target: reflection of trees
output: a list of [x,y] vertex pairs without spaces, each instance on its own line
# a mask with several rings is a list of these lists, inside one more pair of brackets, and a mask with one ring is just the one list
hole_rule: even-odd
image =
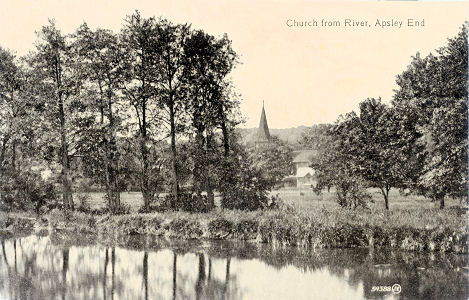
[[13,242],[14,252],[14,267],[16,273],[17,271],[17,255],[16,242],[16,238]]
[[209,256],[208,263],[208,280],[211,280],[212,266],[212,261],[210,257]]
[[9,265],[7,255],[6,256],[5,243],[3,239],[1,243],[2,248],[2,252],[5,263],[7,266],[9,270]]
[[177,277],[177,255],[174,251],[173,253],[173,300],[176,299],[177,281],[176,283]]
[[[91,290],[96,290],[98,282],[98,274],[91,274],[87,269],[89,265],[83,264],[83,257],[89,258],[88,254],[83,255],[83,249],[77,249],[78,253],[73,255],[73,259],[78,261],[76,265],[70,265],[72,255],[68,247],[52,247],[49,241],[45,244],[41,243],[41,239],[33,237],[28,237],[27,243],[20,243],[21,240],[9,242],[5,247],[12,250],[5,253],[9,256],[11,263],[15,258],[17,267],[16,270],[12,266],[9,271],[5,265],[0,266],[1,271],[4,275],[6,271],[10,272],[4,279],[8,281],[9,291],[9,299],[44,299],[53,298],[70,299],[87,298],[98,299],[95,295],[84,296]],[[7,290],[0,286],[0,294],[4,294]],[[60,264],[54,263],[60,260]]]
[[69,255],[69,248],[62,250],[63,263],[62,270],[62,299],[64,300],[65,298],[66,293],[67,289],[67,282],[66,277],[68,269]]
[[226,265],[226,269],[225,282],[223,290],[223,295],[222,299],[225,299],[228,288],[230,275],[230,269],[231,257],[228,257],[227,260]]
[[222,258],[228,251],[232,257],[243,259],[257,259],[279,270],[287,266],[293,266],[305,272],[314,272],[318,270],[326,269],[330,274],[344,279],[347,284],[357,287],[362,284],[365,297],[370,298],[377,297],[376,293],[371,292],[372,286],[400,284],[402,288],[402,296],[413,299],[444,299],[449,297],[467,299],[469,292],[469,281],[462,269],[455,271],[455,267],[467,266],[468,260],[467,256],[441,253],[418,253],[380,249],[371,250],[366,248],[346,249],[330,249],[304,250],[297,248],[280,248],[274,249],[268,245],[258,245],[252,244],[240,245],[238,241],[235,247],[229,247],[224,243],[216,244],[208,249],[208,254],[215,258]]
[[[363,286],[364,296],[368,298],[378,297],[376,293],[371,292],[371,286],[401,284],[403,297],[415,299],[468,298],[468,279],[466,274],[467,256],[436,253],[417,253],[362,249],[342,249],[309,251],[292,248],[274,249],[267,245],[263,245],[221,242],[197,244],[193,250],[183,242],[171,242],[170,246],[164,242],[155,242],[157,248],[176,247],[172,254],[172,262],[167,262],[167,278],[164,287],[172,299],[231,299],[240,298],[239,283],[233,265],[235,261],[242,267],[244,259],[256,259],[279,270],[287,266],[293,266],[305,272],[314,272],[327,270],[330,276],[342,278],[350,286]],[[18,241],[8,240],[2,242],[2,256],[0,269],[6,281],[1,287],[0,294],[9,296],[13,299],[41,299],[58,296],[64,299],[91,298],[95,299],[101,296],[85,294],[90,290],[98,291],[98,285],[102,285],[102,298],[107,299],[121,298],[129,293],[128,289],[133,287],[123,285],[122,280],[132,282],[130,276],[139,276],[137,280],[143,280],[143,288],[133,291],[135,299],[139,297],[147,299],[155,295],[148,273],[158,267],[157,260],[153,261],[149,251],[142,252],[143,262],[128,265],[130,273],[126,270],[121,274],[117,271],[119,267],[125,267],[126,255],[135,255],[123,253],[124,259],[118,260],[115,247],[105,249],[104,261],[98,271],[90,270],[89,265],[95,262],[87,251],[79,247],[72,251],[66,246],[56,247],[49,242],[45,244],[30,241],[22,244]],[[188,258],[192,262],[190,267],[197,270],[197,278],[181,271],[181,262],[186,264]],[[214,276],[212,264],[213,260],[222,260],[224,269],[221,277]],[[132,275],[131,270],[143,266],[143,273],[136,271]],[[191,255],[178,259],[188,253],[197,253],[193,261]],[[103,261],[102,252],[97,259]]]
[[111,251],[111,269],[112,267],[111,276],[111,300],[114,300],[115,279],[115,248],[113,247]]
[[148,300],[148,252],[146,251],[144,252],[143,263],[143,280],[144,290],[145,300]]
[[106,300],[106,295],[107,285],[106,287],[107,279],[107,267],[109,259],[108,254],[108,248],[106,248],[105,251],[105,256],[103,276],[103,299]]
[[[209,255],[207,260],[205,255],[202,253],[198,253],[198,275],[195,286],[195,299],[230,299],[232,295],[238,295],[239,293],[238,288],[236,284],[236,280],[231,280],[237,277],[231,277],[230,269],[231,263],[231,256],[226,257],[225,274],[224,281],[216,279],[212,277],[212,259]],[[206,274],[206,261],[208,260],[208,270]]]
[[12,287],[11,280],[11,274],[10,267],[8,261],[8,259],[6,253],[5,246],[5,242],[2,238],[1,244],[2,248],[2,252],[3,260],[5,263],[7,271],[9,283],[9,294],[12,299],[13,296],[11,290],[11,285]]
[[[123,292],[124,286],[122,282],[122,278],[119,278],[116,272],[116,248],[112,247],[110,252],[108,248],[105,248],[105,251],[103,267],[103,273],[102,278],[99,274],[97,275],[92,275],[97,277],[93,282],[99,282],[100,277],[102,281],[103,295],[104,300],[108,299],[108,295],[110,294],[110,299],[121,298]],[[108,275],[109,261],[110,263],[110,277]],[[110,290],[109,292],[108,281],[110,279]],[[124,278],[126,280],[129,278]]]
[[204,254],[198,254],[198,276],[195,289],[196,291],[196,299],[199,300],[201,295],[202,290],[205,283],[205,259],[203,255]]

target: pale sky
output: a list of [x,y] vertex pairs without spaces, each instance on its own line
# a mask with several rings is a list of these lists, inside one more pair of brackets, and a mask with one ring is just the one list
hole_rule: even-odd
[[[101,0],[43,0],[39,1],[11,0],[0,0],[0,45],[22,55],[33,49],[36,31],[46,24],[48,18],[55,18],[62,33],[72,33],[85,20],[91,28],[102,27],[118,32],[125,17],[137,9],[146,17],[160,16],[177,23],[191,23],[193,27],[217,36],[227,33],[242,63],[231,74],[234,83],[242,97],[241,110],[247,120],[246,127],[258,127],[263,99],[270,128],[286,128],[335,121],[338,115],[357,109],[359,102],[369,97],[381,97],[385,102],[389,102],[393,93],[396,75],[402,73],[418,50],[423,56],[446,43],[447,38],[455,36],[469,15],[469,2],[383,2],[322,2],[285,0],[281,1],[207,0],[200,1],[116,0],[105,1]],[[375,27],[377,19],[387,21],[403,21],[402,27]],[[344,23],[347,18],[354,21],[368,21],[369,27],[346,27]],[[317,21],[319,26],[303,27],[288,27],[295,21]],[[340,27],[321,27],[321,19],[340,21]],[[425,22],[423,27],[407,27],[407,18]]]

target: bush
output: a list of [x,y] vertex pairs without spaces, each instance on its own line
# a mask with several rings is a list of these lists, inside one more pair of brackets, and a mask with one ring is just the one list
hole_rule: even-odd
[[18,209],[23,210],[34,209],[36,213],[40,212],[43,206],[57,202],[57,192],[55,186],[51,183],[46,181],[38,174],[29,170],[27,171],[11,171],[5,174],[3,185],[1,188],[4,192],[2,199],[2,206],[5,206],[8,210],[13,209]]
[[124,203],[120,203],[114,207],[111,210],[110,208],[110,213],[117,215],[128,214],[129,214],[131,209],[130,205]]
[[78,194],[77,197],[79,204],[77,208],[78,211],[86,213],[90,213],[91,212],[90,203],[89,205],[90,196],[87,194]]
[[[188,193],[180,193],[179,196],[178,201],[176,204],[176,209],[179,210],[190,212],[208,212],[209,210],[208,200],[207,196]],[[169,195],[170,198],[173,195]]]
[[184,218],[174,218],[169,224],[169,228],[174,236],[179,237],[190,239],[196,239],[201,237],[203,233],[201,228],[201,224],[195,220],[191,220]]
[[264,208],[268,206],[269,200],[268,194],[271,184],[268,179],[264,178],[261,168],[256,168],[253,157],[240,145],[236,145],[233,150],[234,154],[225,160],[219,170],[219,180],[218,188],[222,196],[221,204],[223,208],[245,210],[254,210]]
[[368,203],[373,201],[372,196],[367,192],[366,187],[364,183],[361,179],[354,176],[351,176],[347,178],[341,178],[340,180],[336,180],[335,184],[336,188],[337,201],[340,206],[346,208],[352,208],[354,209],[358,207],[366,208],[368,207]]
[[234,226],[233,222],[230,221],[223,218],[218,218],[209,222],[208,226],[208,230],[212,238],[225,238],[233,232]]

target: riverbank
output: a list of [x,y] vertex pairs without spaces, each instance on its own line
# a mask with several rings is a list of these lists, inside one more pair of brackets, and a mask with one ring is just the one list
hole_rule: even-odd
[[58,232],[81,233],[112,239],[122,235],[126,236],[148,234],[171,239],[193,239],[254,240],[261,243],[268,243],[275,247],[294,246],[302,248],[343,248],[364,247],[398,249],[410,251],[434,251],[460,253],[468,253],[467,214],[458,209],[440,209],[384,211],[330,209],[322,208],[300,211],[287,206],[280,209],[249,212],[222,210],[201,214],[192,214],[180,212],[116,215],[93,215],[77,212],[53,210],[43,216],[37,217],[25,213],[9,214],[2,212],[0,223],[0,234],[13,236],[35,233]]

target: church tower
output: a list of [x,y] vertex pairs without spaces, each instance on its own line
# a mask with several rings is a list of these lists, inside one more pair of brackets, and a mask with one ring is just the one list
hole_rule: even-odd
[[271,138],[267,122],[267,120],[264,107],[264,100],[263,102],[262,110],[261,114],[259,126],[257,134],[256,145],[256,146],[260,146],[260,145],[269,143],[271,140]]

